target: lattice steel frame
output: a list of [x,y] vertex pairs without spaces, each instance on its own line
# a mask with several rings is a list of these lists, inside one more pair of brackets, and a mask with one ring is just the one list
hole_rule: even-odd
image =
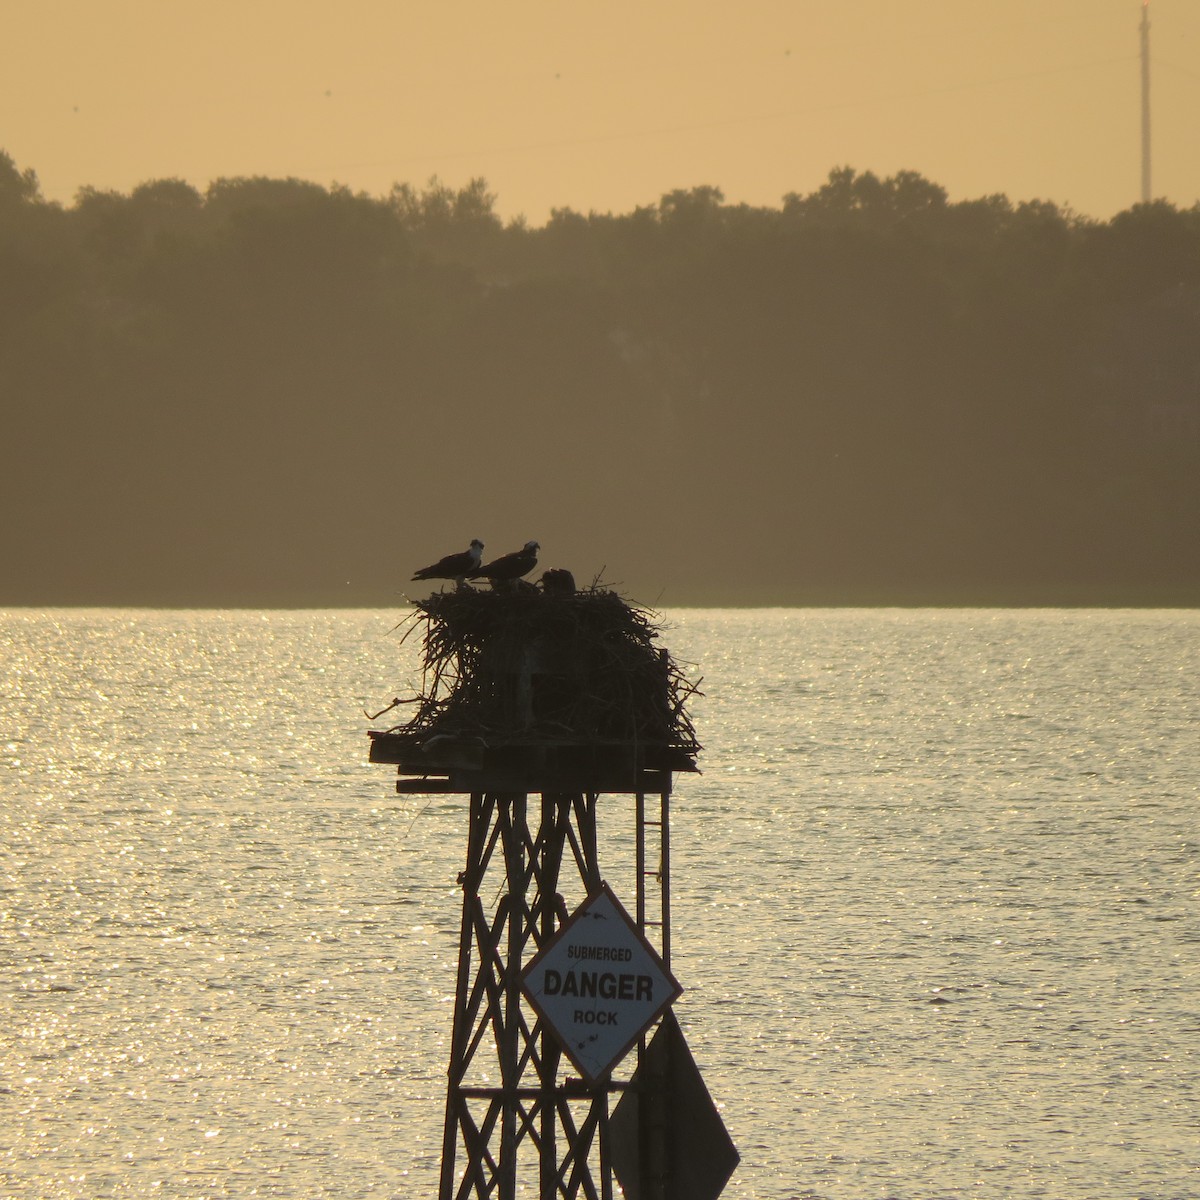
[[[580,1080],[558,1079],[562,1056],[558,1043],[521,996],[521,967],[567,918],[566,903],[559,890],[563,865],[573,866],[585,896],[600,885],[596,817],[597,794],[542,794],[536,833],[529,824],[529,796],[518,793],[473,793],[471,797],[467,863],[460,880],[464,893],[439,1200],[515,1200],[519,1154],[524,1147],[537,1156],[540,1200],[612,1200],[612,1183],[605,1148],[609,1088],[605,1084],[591,1091]],[[483,898],[497,879],[498,900],[490,917]]]

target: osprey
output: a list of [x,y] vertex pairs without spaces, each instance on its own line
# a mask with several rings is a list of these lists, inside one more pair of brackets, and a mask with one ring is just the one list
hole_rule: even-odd
[[526,542],[521,550],[507,554],[476,570],[470,578],[486,578],[492,583],[513,581],[527,574],[536,566],[539,543],[533,540]]
[[572,596],[576,594],[576,586],[573,574],[569,570],[559,568],[546,570],[540,578],[544,595],[567,596]]
[[445,556],[437,562],[416,572],[412,578],[416,580],[441,579],[454,580],[461,585],[467,577],[472,576],[477,572],[480,565],[484,545],[479,539],[473,539],[468,550]]

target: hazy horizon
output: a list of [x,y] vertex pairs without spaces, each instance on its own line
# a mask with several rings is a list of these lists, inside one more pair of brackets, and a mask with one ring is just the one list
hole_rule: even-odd
[[173,182],[60,210],[30,197],[30,181],[0,157],[0,254],[15,265],[0,292],[7,430],[17,451],[0,481],[0,602],[27,604],[374,607],[403,604],[414,570],[481,538],[491,559],[535,539],[543,547],[537,571],[562,567],[653,605],[1192,605],[1200,574],[1179,546],[1195,544],[1200,210],[1139,205],[1106,224],[1080,223],[1052,207],[948,202],[936,181],[835,172],[821,189],[776,211],[724,205],[710,188],[670,194],[653,210],[618,218],[562,218],[537,231],[500,224],[481,190],[408,192],[391,204],[288,181],[232,181],[205,198]]
[[[0,143],[0,381],[13,455],[0,484],[0,601],[244,607],[402,605],[411,570],[482,537],[491,556],[538,539],[543,561],[656,606],[1188,604],[1200,596],[1200,569],[1178,549],[1197,537],[1195,449],[1200,432],[1200,162],[1190,125],[1197,106],[1200,5],[1174,0],[811,3],[768,0],[701,10],[678,3],[421,7],[365,0],[338,5],[217,0],[204,8],[70,2],[0,11],[11,60],[0,84],[6,115]],[[1141,19],[1152,19],[1155,205],[1141,205]]]
[[[967,6],[948,0],[901,6],[889,0],[854,0],[838,5],[761,0],[700,11],[680,3],[622,3],[566,9],[547,0],[527,0],[503,8],[414,7],[369,0],[340,5],[213,2],[202,9],[118,1],[101,6],[73,2],[10,9],[0,16],[0,31],[14,51],[0,86],[7,114],[2,144],[21,168],[36,169],[46,198],[68,203],[81,187],[127,192],[150,179],[181,178],[202,189],[217,178],[253,175],[302,178],[381,196],[395,183],[488,178],[501,216],[542,223],[554,208],[624,213],[676,188],[714,185],[733,203],[776,205],[788,192],[812,190],[837,165],[889,174],[906,169],[938,179],[955,201],[1003,192],[1014,200],[1044,200],[1102,220],[1140,200],[1140,0],[1011,0]],[[1187,208],[1200,198],[1200,159],[1193,153],[1192,115],[1200,98],[1200,6],[1177,0],[1152,0],[1154,196]]]

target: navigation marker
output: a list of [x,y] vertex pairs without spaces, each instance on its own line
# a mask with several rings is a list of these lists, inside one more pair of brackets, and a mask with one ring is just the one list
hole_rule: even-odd
[[522,987],[527,999],[559,1040],[566,1055],[590,1085],[607,1075],[683,990],[608,887],[604,883],[573,914],[554,937],[526,967],[522,975]]

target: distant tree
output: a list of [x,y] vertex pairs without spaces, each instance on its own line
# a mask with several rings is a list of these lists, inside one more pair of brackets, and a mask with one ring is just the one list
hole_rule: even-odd
[[849,166],[832,170],[825,184],[807,197],[792,192],[784,197],[783,210],[788,217],[845,217],[856,214],[884,223],[907,220],[931,212],[940,212],[947,207],[947,194],[944,188],[911,171],[903,171],[882,180],[871,171],[859,173]]
[[486,180],[480,177],[473,178],[463,188],[456,190],[445,184],[435,175],[430,178],[422,191],[407,183],[394,184],[388,196],[388,202],[404,226],[412,231],[448,226],[456,222],[464,224],[481,224],[498,229],[501,223],[494,210],[496,196],[489,191]]
[[4,363],[26,375],[38,373],[37,354],[50,346],[59,347],[62,326],[79,292],[79,265],[60,206],[43,201],[36,173],[31,167],[20,171],[10,155],[0,150],[0,391],[4,391]]
[[14,206],[38,203],[42,200],[37,174],[31,167],[22,171],[18,169],[13,158],[6,152],[0,149],[0,210]]
[[171,178],[148,181],[135,187],[130,195],[131,202],[147,211],[195,213],[204,207],[204,198],[195,187],[183,180]]
[[1087,265],[1108,297],[1125,300],[1148,297],[1179,286],[1200,284],[1200,205],[1182,211],[1165,200],[1136,205],[1114,216],[1107,224],[1090,226],[1086,231],[1085,252]]
[[[555,211],[542,226],[500,220],[487,182],[397,184],[382,198],[296,179],[220,178],[202,192],[181,179],[147,180],[127,194],[83,187],[69,208],[43,201],[35,174],[0,152],[0,379],[11,451],[0,498],[13,511],[35,492],[45,502],[0,529],[0,555],[9,577],[58,580],[48,593],[0,594],[0,601],[98,600],[93,581],[109,577],[126,590],[103,598],[152,602],[162,579],[180,580],[174,600],[301,600],[308,572],[373,570],[394,594],[393,528],[362,517],[396,494],[449,522],[552,494],[544,519],[597,547],[632,527],[620,573],[659,572],[671,556],[653,552],[681,510],[731,569],[724,599],[896,599],[920,583],[926,599],[1043,596],[1084,558],[1101,582],[1157,580],[1178,599],[1200,600],[1200,570],[1176,550],[1200,537],[1200,476],[1193,470],[1200,408],[1200,210],[1142,204],[1101,223],[1047,203],[992,195],[952,202],[941,186],[907,170],[886,177],[841,166],[810,195],[790,193],[777,208],[730,204],[716,186],[675,189],[626,213]],[[681,557],[675,598],[714,598],[713,581],[685,564]],[[506,481],[484,463],[524,463],[526,483]],[[768,584],[758,567],[782,543],[790,550]],[[230,587],[219,595],[195,590],[227,569]],[[427,452],[457,446],[464,460]]]
[[277,209],[287,206],[318,201],[329,195],[329,190],[319,184],[291,177],[281,179],[259,176],[246,177],[221,177],[209,184],[205,194],[205,204],[214,216],[223,217],[233,212],[253,207]]
[[658,209],[660,221],[668,225],[681,225],[694,229],[700,222],[720,218],[725,194],[718,188],[705,185],[686,189],[675,190],[665,194],[660,199]]

